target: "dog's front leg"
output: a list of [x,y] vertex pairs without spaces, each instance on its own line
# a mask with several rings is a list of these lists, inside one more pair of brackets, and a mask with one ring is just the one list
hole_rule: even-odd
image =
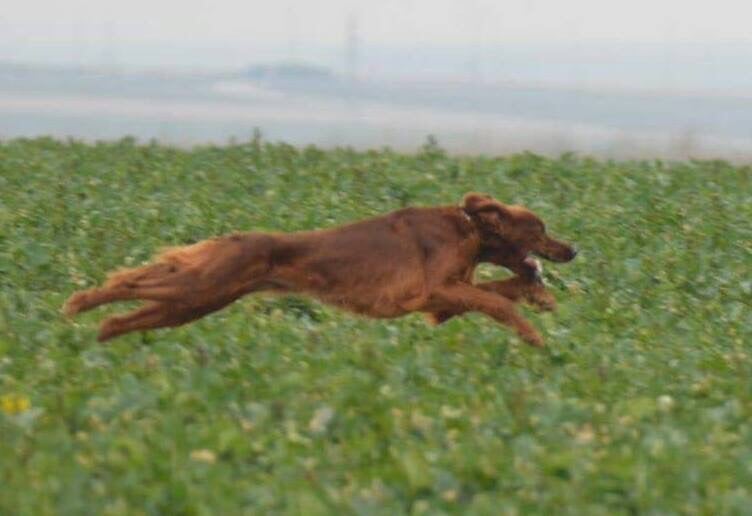
[[[532,306],[539,311],[554,311],[556,308],[556,298],[545,287],[542,283],[536,282],[532,282],[528,279],[521,276],[516,276],[503,280],[486,282],[475,284],[477,288],[500,295],[514,303],[525,302]],[[446,311],[428,313],[428,319],[433,324],[441,324],[454,317],[466,312],[468,310],[464,310],[460,312]]]
[[480,288],[498,293],[516,301],[523,300],[539,310],[544,311],[552,311],[556,309],[556,299],[545,287],[542,277],[543,270],[541,263],[536,259],[528,256],[510,263],[501,263],[517,275],[506,280],[489,282],[478,284]]
[[487,282],[476,284],[478,288],[498,294],[514,302],[519,302],[524,301],[541,311],[552,311],[556,309],[556,301],[554,296],[547,290],[542,282],[536,281],[532,281],[528,278],[520,276],[515,276],[504,280]]
[[469,311],[476,311],[486,314],[501,323],[514,328],[523,340],[536,347],[543,347],[543,341],[536,329],[523,317],[515,309],[513,301],[494,292],[482,289],[477,286],[461,283],[440,287],[431,298],[436,308],[430,311],[434,314],[460,314]]

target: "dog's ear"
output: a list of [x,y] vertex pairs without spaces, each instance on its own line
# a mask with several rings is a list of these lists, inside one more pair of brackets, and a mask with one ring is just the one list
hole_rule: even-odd
[[492,197],[486,194],[472,192],[466,194],[463,199],[462,204],[464,210],[470,214],[474,214],[490,206],[490,204],[494,201]]
[[489,195],[472,192],[465,195],[463,201],[463,208],[467,213],[472,215],[479,214],[483,212],[496,212],[501,217],[508,218],[511,214],[503,204]]
[[463,201],[463,209],[470,215],[475,217],[485,225],[490,226],[496,232],[500,234],[504,234],[504,228],[511,218],[511,214],[507,208],[500,202],[489,195],[473,192],[465,195]]

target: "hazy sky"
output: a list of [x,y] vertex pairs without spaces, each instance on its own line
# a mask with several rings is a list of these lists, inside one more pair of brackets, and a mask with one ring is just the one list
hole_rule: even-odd
[[226,42],[287,44],[291,39],[337,45],[343,39],[344,25],[348,15],[356,15],[362,39],[377,44],[443,44],[522,41],[529,42],[600,38],[636,41],[752,39],[752,3],[748,0],[618,0],[318,0],[312,1],[190,0],[5,0],[0,15],[0,36],[6,42],[69,40],[75,30],[90,34],[93,39],[108,34],[123,40],[186,42],[195,39]]
[[344,47],[347,19],[356,19],[362,48],[373,48],[484,47],[501,44],[508,46],[575,44],[579,52],[599,49],[598,42],[617,41],[629,46],[630,42],[652,43],[651,52],[660,47],[687,43],[732,44],[735,53],[752,54],[752,0],[443,0],[319,0],[311,1],[273,0],[4,0],[0,15],[0,60],[76,63],[163,64],[232,66],[248,60],[249,50],[258,59],[296,58],[332,63]]

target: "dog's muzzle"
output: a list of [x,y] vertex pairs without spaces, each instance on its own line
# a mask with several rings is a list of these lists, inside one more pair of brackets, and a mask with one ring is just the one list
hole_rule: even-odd
[[550,261],[557,262],[568,262],[574,259],[578,253],[577,249],[573,246],[550,239],[541,248],[533,250],[533,254]]

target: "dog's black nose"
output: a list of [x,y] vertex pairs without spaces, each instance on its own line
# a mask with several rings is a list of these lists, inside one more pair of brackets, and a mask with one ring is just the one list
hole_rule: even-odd
[[571,249],[571,256],[570,260],[574,259],[577,256],[578,252],[577,248],[573,247]]

